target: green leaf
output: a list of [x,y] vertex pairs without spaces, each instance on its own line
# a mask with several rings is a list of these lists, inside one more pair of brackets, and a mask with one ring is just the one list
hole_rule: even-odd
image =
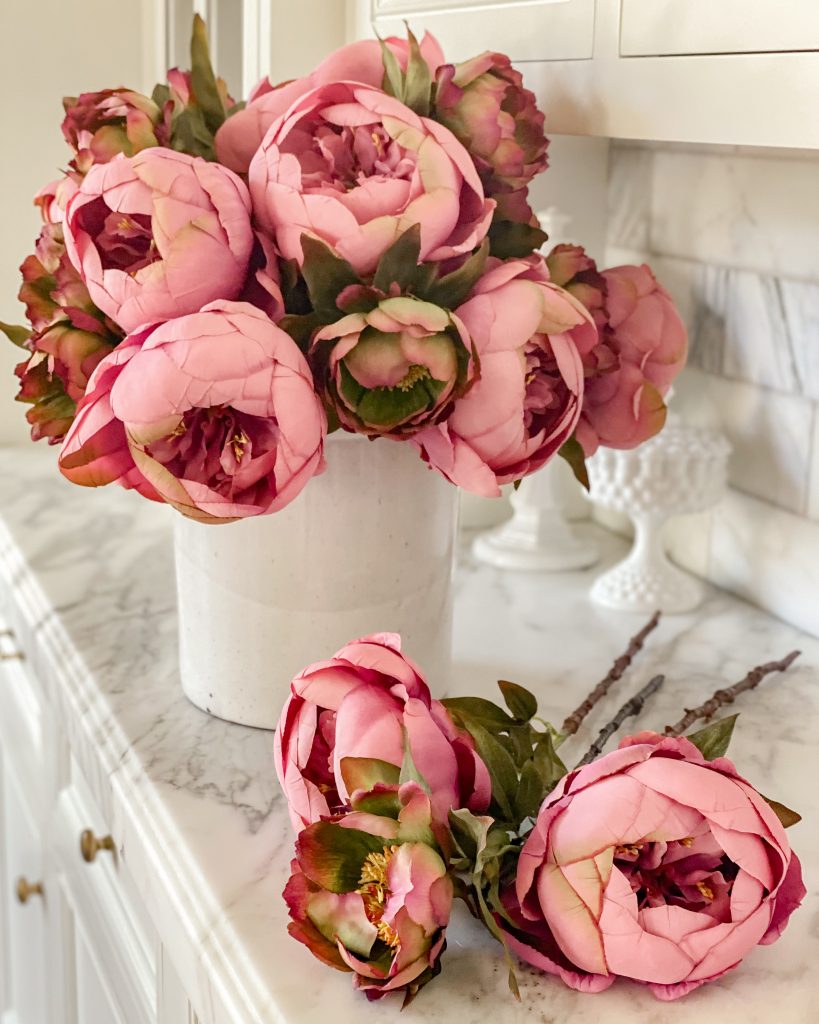
[[780,802],[760,794],[773,810],[784,828],[788,828],[799,823],[802,819],[801,815]]
[[289,334],[304,354],[308,353],[313,334],[324,324],[324,320],[314,313],[302,315],[286,315],[278,322],[278,326]]
[[475,697],[460,697],[456,698],[446,698],[441,702],[448,710],[457,714],[465,724],[470,720],[478,723],[491,731],[505,730],[514,724],[514,720],[501,708],[493,702],[483,698]]
[[428,301],[446,309],[454,309],[464,301],[483,272],[489,253],[489,243],[485,240],[478,249],[457,269],[430,284],[422,296]]
[[337,318],[339,312],[336,301],[340,293],[348,286],[361,283],[360,279],[350,264],[337,255],[323,242],[305,233],[301,238],[303,257],[302,271],[313,307],[318,314]]
[[429,785],[418,769],[413,759],[408,734],[405,726],[403,729],[403,759],[399,776],[399,784],[402,785],[409,781],[413,781],[419,784],[428,795],[431,795],[431,790]]
[[172,147],[176,150],[192,156],[198,156],[210,161],[215,160],[215,153],[213,141],[213,132],[206,124],[203,112],[196,107],[190,106],[173,117],[172,126]]
[[340,763],[340,772],[347,791],[352,794],[356,790],[371,790],[377,783],[384,783],[388,785],[398,785],[400,770],[397,766],[385,761],[373,758],[355,757],[343,757]]
[[573,436],[559,448],[558,453],[570,466],[577,481],[583,486],[586,491],[590,491],[590,483],[583,448],[578,440]]
[[548,235],[538,227],[518,222],[499,220],[495,220],[490,227],[488,234],[491,255],[501,259],[518,258],[527,256],[539,249],[548,239]]
[[537,712],[538,705],[536,697],[529,691],[518,684],[505,680],[499,680],[498,684],[506,704],[515,719],[519,722],[528,722]]
[[379,35],[379,41],[384,69],[384,77],[382,83],[382,90],[402,102],[404,101],[404,81],[403,74],[396,57]]
[[213,134],[225,120],[225,110],[211,62],[205,21],[198,14],[194,16],[191,43],[191,88],[195,103],[201,112],[206,125]]
[[168,85],[164,83],[159,83],[155,85],[151,95],[152,100],[161,111],[165,105],[170,99],[170,89]]
[[429,116],[432,85],[432,78],[429,66],[422,56],[417,38],[407,25],[407,31],[409,46],[407,69],[404,79],[404,103],[420,116],[425,117]]
[[389,293],[391,284],[397,284],[402,292],[412,292],[417,274],[421,242],[420,224],[415,224],[400,236],[385,252],[380,259],[373,280],[374,287],[385,293]]
[[541,801],[567,773],[567,768],[556,752],[553,735],[550,730],[541,735],[536,747],[533,761],[541,779],[543,795]]
[[523,765],[515,798],[515,810],[520,821],[536,817],[541,804],[546,795],[544,791],[544,782],[534,760],[530,760]]
[[734,715],[714,721],[693,734],[689,734],[686,738],[698,748],[707,761],[724,756],[728,749],[733,731],[739,714]]
[[384,839],[356,829],[345,828],[333,822],[321,821],[306,827],[296,838],[296,855],[306,876],[318,885],[332,892],[340,893],[354,891],[359,885],[363,862],[370,853],[383,851],[385,843]]
[[492,783],[492,796],[507,819],[511,821],[514,817],[513,806],[518,784],[516,767],[510,754],[493,735],[474,720],[464,724],[475,741],[477,752],[487,766]]
[[27,348],[26,341],[31,337],[31,331],[22,326],[12,325],[0,321],[0,331],[15,345],[21,348]]

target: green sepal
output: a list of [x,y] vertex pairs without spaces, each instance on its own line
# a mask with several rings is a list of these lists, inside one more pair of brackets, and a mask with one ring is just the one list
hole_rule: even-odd
[[535,818],[545,795],[543,781],[534,760],[525,762],[521,771],[515,798],[515,809],[518,820],[523,821],[527,818]]
[[431,796],[431,788],[415,764],[412,754],[408,734],[406,728],[403,728],[403,758],[398,780],[400,785],[411,781],[417,783],[424,791],[429,796]]
[[519,222],[500,220],[493,220],[488,233],[491,255],[500,259],[520,258],[528,256],[542,247],[548,239],[548,234],[535,226]]
[[346,789],[351,794],[358,790],[371,791],[379,782],[391,786],[399,784],[400,768],[388,762],[374,758],[354,757],[343,757],[340,762],[340,772]]
[[210,56],[206,25],[203,19],[198,14],[194,16],[191,40],[191,90],[196,106],[201,112],[205,125],[214,135],[225,119],[225,108],[218,87]]
[[780,802],[760,794],[774,812],[784,828],[788,828],[799,823],[802,819],[801,815]]
[[151,98],[155,105],[162,111],[166,104],[170,101],[171,97],[170,87],[164,83],[159,83],[154,86],[151,94]]
[[736,714],[725,718],[717,720],[707,725],[693,734],[689,734],[686,738],[698,748],[706,760],[713,760],[726,754],[738,716]]
[[391,819],[396,820],[401,810],[401,805],[397,790],[393,787],[387,787],[382,784],[365,793],[359,792],[351,798],[351,806],[355,812],[364,812]]
[[483,273],[489,253],[489,244],[485,239],[479,248],[457,269],[430,284],[423,294],[423,299],[443,308],[451,310],[462,304]]
[[363,862],[370,853],[381,852],[385,845],[383,839],[357,829],[345,828],[335,822],[321,821],[306,827],[296,838],[296,854],[302,871],[314,883],[332,892],[341,893],[354,891],[359,885]]
[[420,224],[415,224],[400,236],[381,256],[373,280],[373,286],[385,294],[390,294],[390,285],[397,284],[402,293],[414,293],[419,261],[421,242]]
[[4,322],[0,321],[0,331],[16,346],[22,348],[27,348],[26,343],[31,336],[31,331],[22,326],[8,324]]
[[523,723],[528,721],[536,715],[538,707],[537,699],[530,691],[518,684],[505,680],[499,680],[498,684],[506,704],[516,721]]
[[191,105],[174,116],[172,123],[172,137],[171,144],[173,149],[190,155],[200,157],[211,162],[215,160],[215,153],[212,130],[208,127],[203,112],[197,107]]
[[407,24],[407,32],[409,47],[407,69],[404,79],[404,98],[403,102],[420,116],[427,117],[430,112],[432,85],[432,78],[429,66],[423,58],[417,38]]
[[583,449],[576,437],[572,436],[559,448],[558,453],[569,465],[576,479],[586,491],[590,491],[590,483]]
[[382,82],[382,89],[389,95],[403,102],[403,73],[395,56],[382,38],[378,35],[384,69],[384,76]]
[[349,263],[334,253],[332,249],[323,242],[306,233],[301,236],[303,256],[302,271],[313,308],[318,315],[337,320],[339,311],[336,301],[340,293],[349,286],[362,283],[359,277]]

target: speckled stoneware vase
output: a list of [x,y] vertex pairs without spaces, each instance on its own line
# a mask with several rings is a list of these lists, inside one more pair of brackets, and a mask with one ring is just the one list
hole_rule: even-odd
[[451,656],[452,578],[457,522],[457,490],[429,469],[410,445],[337,433],[326,440],[327,471],[310,482],[299,497],[281,512],[217,527],[177,517],[175,539],[179,613],[179,657],[183,691],[196,706],[222,719],[263,728],[275,728],[292,677],[308,664],[329,657],[347,641],[377,631],[401,632],[405,651],[424,667],[430,678],[446,679]]

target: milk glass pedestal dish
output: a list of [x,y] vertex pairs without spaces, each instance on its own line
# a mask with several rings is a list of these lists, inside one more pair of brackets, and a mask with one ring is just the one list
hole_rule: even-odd
[[670,614],[688,612],[701,604],[704,591],[699,581],[671,564],[666,554],[662,535],[665,522],[675,515],[703,511],[715,504],[724,492],[730,444],[719,434],[683,424],[673,419],[658,436],[637,449],[626,451],[601,448],[587,463],[593,499],[602,506],[627,514],[634,524],[636,540],[628,557],[596,580],[591,591],[592,601],[611,608],[647,612],[659,609]]
[[426,466],[408,444],[338,433],[326,440],[327,471],[311,481],[297,499],[279,513],[213,527],[178,516],[174,529],[179,616],[179,658],[183,689],[192,702],[209,713],[234,722],[265,728],[275,727],[291,678],[308,664],[329,655],[352,638],[379,631],[400,631],[407,648],[434,678],[447,679],[451,642],[453,558],[457,523],[457,490]]

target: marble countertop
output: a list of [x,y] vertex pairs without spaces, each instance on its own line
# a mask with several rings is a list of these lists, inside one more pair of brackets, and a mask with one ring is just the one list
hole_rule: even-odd
[[[181,695],[176,664],[176,623],[170,511],[114,489],[93,493],[69,486],[57,474],[53,449],[0,450],[0,607],[14,627],[65,728],[75,757],[119,838],[123,861],[137,881],[147,907],[204,1024],[299,1024],[316,1021],[369,1024],[398,1020],[399,1002],[369,1003],[351,991],[349,977],[321,966],[285,934],[286,911],[281,897],[293,841],[272,763],[272,734],[224,723],[197,710]],[[809,897],[777,945],[755,949],[739,969],[675,1004],[659,1004],[643,987],[622,981],[602,996],[580,995],[521,965],[521,1003],[511,999],[499,948],[462,912],[449,929],[444,971],[399,1018],[403,1024],[449,1020],[503,1024],[675,1023],[799,1024],[815,1020],[819,953],[819,790],[814,779],[819,731],[819,642],[724,593],[712,591],[701,610],[664,621],[629,674],[565,748],[570,763],[620,703],[662,667],[667,685],[634,727],[659,727],[751,666],[799,647],[804,654],[787,676],[771,680],[738,706],[742,713],[731,754],[756,786],[800,811],[806,820],[789,833],[805,867]],[[464,554],[457,578],[454,678],[430,683],[439,695],[469,692],[492,696],[497,677],[513,678],[536,692],[544,715],[558,721],[605,672],[644,618],[595,608],[587,599],[592,572],[551,575],[516,575],[479,567]],[[599,530],[605,565],[621,555],[624,542]]]

